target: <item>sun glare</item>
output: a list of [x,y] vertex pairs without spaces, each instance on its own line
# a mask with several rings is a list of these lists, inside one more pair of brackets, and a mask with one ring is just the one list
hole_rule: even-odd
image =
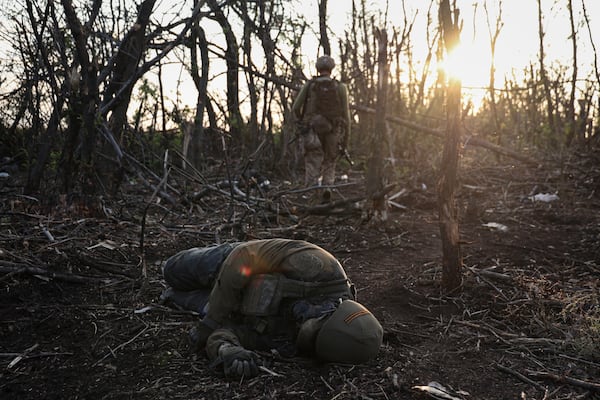
[[486,87],[489,82],[490,61],[489,50],[484,47],[468,43],[460,43],[453,51],[446,55],[445,59],[438,65],[444,70],[448,77],[459,79],[463,86],[476,87]]
[[453,51],[446,55],[445,59],[439,62],[438,66],[446,75],[447,79],[453,78],[460,80],[463,90],[463,94],[472,102],[474,109],[479,109],[490,80],[490,54],[489,47],[482,45],[478,45],[476,41],[469,43],[460,43]]

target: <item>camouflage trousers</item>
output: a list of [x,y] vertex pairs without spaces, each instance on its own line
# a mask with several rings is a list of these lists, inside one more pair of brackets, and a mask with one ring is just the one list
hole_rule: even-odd
[[332,185],[335,180],[335,174],[336,162],[339,155],[339,140],[341,133],[339,128],[335,128],[331,131],[318,134],[311,128],[303,137],[305,176],[305,186],[311,186],[318,185],[320,176],[322,178],[322,185]]
[[168,286],[161,295],[161,301],[167,303],[171,302],[184,309],[198,312],[200,317],[204,317],[210,293],[225,259],[239,243],[228,243],[224,244],[201,248],[193,248],[182,251],[168,258],[162,268],[164,278]]

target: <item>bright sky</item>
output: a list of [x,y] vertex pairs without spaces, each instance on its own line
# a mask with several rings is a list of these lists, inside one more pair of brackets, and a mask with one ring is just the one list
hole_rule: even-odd
[[[499,11],[498,0],[456,0],[463,22],[460,50],[453,68],[462,82],[464,94],[470,96],[476,107],[485,93],[484,87],[488,84],[491,58],[490,39],[484,4],[487,4],[490,28],[493,36]],[[502,87],[505,76],[510,76],[514,73],[519,79],[532,60],[537,67],[539,47],[538,25],[537,21],[538,9],[537,0],[503,0],[501,10],[503,23],[496,45],[495,63],[497,87]],[[572,50],[567,0],[542,0],[546,67],[550,67],[557,61],[568,67],[572,58]],[[401,31],[404,24],[403,3],[407,21],[411,21],[416,16],[411,38],[415,57],[423,59],[427,51],[426,40],[427,12],[430,0],[367,0],[367,10],[377,18],[387,10],[388,20]],[[578,79],[586,79],[593,69],[594,56],[587,28],[583,23],[582,0],[573,0],[578,42]],[[330,0],[329,5],[329,25],[334,34],[348,31],[352,0]],[[591,21],[592,33],[596,47],[600,51],[600,7],[600,0],[585,0],[588,17]],[[316,18],[318,0],[304,2],[304,14],[308,17]],[[312,66],[314,62],[316,38],[311,44],[307,39],[306,65]],[[439,0],[435,0],[432,10],[433,25],[437,26],[437,13]],[[577,87],[584,89],[586,83],[580,82]],[[337,41],[330,37],[333,46]]]
[[[539,45],[537,17],[537,0],[503,0],[502,5],[502,19],[503,25],[497,40],[495,61],[497,82],[502,82],[502,77],[515,69],[519,71],[528,66],[531,60],[537,60]],[[461,34],[460,76],[463,82],[463,87],[476,86],[485,86],[489,80],[490,50],[490,41],[486,19],[485,2],[488,6],[490,24],[493,34],[499,9],[497,0],[457,0],[457,5],[460,10],[464,25]],[[572,56],[569,19],[568,11],[566,7],[567,0],[542,0],[544,19],[546,61],[549,66],[553,60],[561,60],[567,66]],[[412,36],[415,54],[419,55],[419,46],[425,52],[426,17],[429,0],[405,0],[404,3],[408,21],[412,20],[414,13],[418,12]],[[580,78],[590,72],[593,65],[593,53],[586,25],[579,25],[578,30],[578,59]],[[343,11],[344,4],[349,10],[352,2],[348,0],[329,1],[330,14],[329,22],[334,32],[343,32],[347,25],[349,11]],[[585,0],[588,18],[591,20],[592,32],[596,46],[600,52],[600,17],[600,0]],[[402,27],[404,16],[401,0],[389,0],[388,17],[392,24]],[[378,10],[385,11],[386,0],[368,0],[369,10],[374,12]],[[583,21],[581,0],[573,0],[575,21]],[[317,0],[304,3],[307,7],[316,8]],[[437,18],[437,0],[432,13],[433,18]]]
[[[526,68],[531,60],[536,60],[539,46],[537,29],[537,0],[503,0],[502,5],[502,20],[504,24],[498,38],[496,52],[496,81],[502,86],[503,77],[514,69],[518,72]],[[464,23],[461,35],[462,49],[459,65],[464,88],[485,86],[489,80],[490,50],[488,31],[484,6],[485,0],[456,0]],[[544,22],[547,66],[555,60],[562,60],[563,65],[568,65],[572,55],[566,0],[542,0],[544,11]],[[412,35],[413,51],[417,58],[425,54],[426,15],[430,0],[389,0],[388,18],[393,25],[402,28],[404,17],[402,6],[404,2],[408,21],[417,15]],[[304,41],[305,73],[309,76],[315,72],[313,66],[317,55],[315,46],[318,39],[317,0],[296,0],[286,12],[303,16],[309,21],[314,32],[307,32]],[[337,38],[350,28],[351,0],[329,0],[329,13],[330,39],[336,56]],[[189,15],[191,8],[191,0],[159,0],[152,18],[164,24]],[[593,54],[586,25],[580,24],[578,28],[578,50],[579,78],[586,78],[593,67]],[[588,16],[591,20],[595,44],[600,52],[600,0],[585,0]],[[188,73],[181,71],[180,66],[165,67],[165,77],[169,77],[170,82],[165,82],[167,91],[173,98],[178,78],[189,79]],[[387,0],[367,0],[367,10],[374,15],[376,22],[385,10]],[[182,98],[193,108],[196,97],[195,88],[189,82],[179,86]],[[217,25],[203,18],[202,23],[207,32],[208,40],[214,40],[220,33]],[[493,30],[498,12],[498,0],[487,0],[491,26]],[[581,10],[582,0],[573,0],[576,20],[583,21]],[[435,0],[432,10],[433,24],[437,24],[438,0]],[[218,79],[224,79],[216,64],[211,66],[211,75],[221,75]],[[361,0],[354,0],[358,5]]]

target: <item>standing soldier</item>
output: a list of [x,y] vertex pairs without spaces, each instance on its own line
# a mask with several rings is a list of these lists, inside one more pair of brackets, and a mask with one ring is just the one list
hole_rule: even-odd
[[[327,55],[317,58],[316,64],[317,76],[313,78],[303,86],[293,104],[292,110],[298,124],[304,132],[302,136],[304,147],[305,177],[305,186],[317,185],[320,176],[324,185],[333,185],[335,178],[335,166],[338,155],[346,153],[350,132],[350,114],[348,102],[348,93],[346,85],[331,77],[331,73],[335,65],[334,59]],[[327,189],[324,193],[324,200],[329,200],[331,193]]]

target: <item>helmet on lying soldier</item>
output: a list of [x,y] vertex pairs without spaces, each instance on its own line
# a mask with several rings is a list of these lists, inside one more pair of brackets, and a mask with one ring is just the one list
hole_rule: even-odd
[[324,323],[317,333],[315,343],[315,355],[323,361],[340,363],[357,364],[369,361],[376,356],[382,343],[383,331],[382,326],[372,313],[360,304],[352,300],[344,300]]

